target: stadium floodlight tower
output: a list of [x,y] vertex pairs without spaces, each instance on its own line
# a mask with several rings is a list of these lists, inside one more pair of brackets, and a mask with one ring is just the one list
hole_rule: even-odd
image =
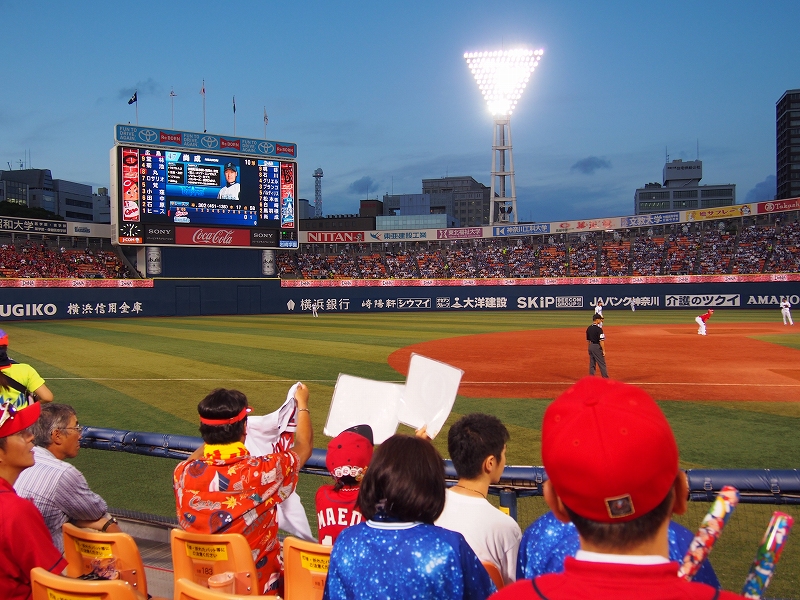
[[543,54],[543,50],[514,49],[510,50],[483,52],[466,52],[464,57],[481,91],[494,120],[494,133],[492,150],[491,197],[490,219],[492,223],[507,223],[513,218],[514,224],[518,222],[517,212],[515,179],[510,128],[510,116]]
[[314,214],[315,218],[322,218],[322,187],[321,180],[323,176],[323,170],[320,168],[318,168],[314,171],[313,176],[315,179],[315,195]]

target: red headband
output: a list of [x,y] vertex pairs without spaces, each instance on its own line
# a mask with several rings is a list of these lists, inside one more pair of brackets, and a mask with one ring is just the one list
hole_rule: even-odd
[[210,419],[200,416],[200,423],[207,425],[218,426],[232,424],[242,420],[247,417],[247,414],[253,410],[249,407],[245,407],[239,414],[235,416],[228,419]]

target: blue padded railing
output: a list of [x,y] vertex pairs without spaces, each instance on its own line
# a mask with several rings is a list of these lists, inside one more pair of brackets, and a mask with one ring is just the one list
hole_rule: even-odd
[[[756,504],[800,504],[800,470],[723,470],[691,469],[687,471],[691,501],[710,502],[723,486],[732,485],[740,491],[740,502]],[[86,426],[81,438],[81,447],[93,449],[125,452],[135,454],[183,460],[202,444],[201,438],[197,437],[149,432],[126,431]],[[500,505],[509,509],[512,517],[516,518],[517,497],[542,496],[542,484],[548,478],[543,467],[529,466],[506,466],[499,483],[490,488],[491,494],[500,496]],[[326,451],[316,447],[301,472],[315,475],[330,476],[325,464]],[[457,476],[451,461],[445,460],[445,473],[448,480],[455,481]]]

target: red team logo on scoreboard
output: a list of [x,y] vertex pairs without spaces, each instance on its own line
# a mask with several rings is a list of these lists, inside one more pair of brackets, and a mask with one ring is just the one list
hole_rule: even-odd
[[250,234],[249,230],[239,229],[222,229],[207,227],[200,228],[182,227],[176,227],[175,232],[175,243],[179,245],[198,245],[221,246],[250,246]]

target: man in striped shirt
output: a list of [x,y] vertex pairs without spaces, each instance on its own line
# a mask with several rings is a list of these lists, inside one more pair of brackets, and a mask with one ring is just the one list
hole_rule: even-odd
[[41,513],[50,532],[55,546],[63,552],[62,525],[68,521],[80,527],[115,532],[120,531],[115,519],[108,514],[106,502],[90,489],[83,475],[63,459],[76,457],[80,448],[80,438],[83,427],[78,424],[76,413],[71,406],[63,404],[50,404],[42,406],[41,415],[33,428],[35,465],[22,472],[14,485],[16,492],[20,497],[32,500]]

